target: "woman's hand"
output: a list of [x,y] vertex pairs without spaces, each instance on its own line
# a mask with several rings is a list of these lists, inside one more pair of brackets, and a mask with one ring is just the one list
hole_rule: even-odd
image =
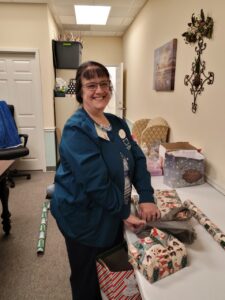
[[124,219],[124,223],[127,228],[134,232],[135,232],[143,228],[146,223],[146,221],[145,220],[141,220],[141,219],[133,215],[130,215],[125,221]]
[[155,221],[160,218],[160,211],[157,206],[153,203],[140,203],[139,206],[139,217],[147,222],[151,221]]

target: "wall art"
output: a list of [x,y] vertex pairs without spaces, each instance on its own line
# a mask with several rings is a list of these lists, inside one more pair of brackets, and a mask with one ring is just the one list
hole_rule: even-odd
[[173,39],[173,40],[158,48],[154,50],[154,89],[157,91],[170,91],[174,90],[175,80],[176,57],[177,49],[177,39]]
[[204,38],[210,39],[212,38],[214,23],[213,19],[209,16],[205,16],[203,9],[201,9],[200,14],[197,18],[193,13],[191,17],[191,22],[188,23],[188,27],[187,31],[182,34],[185,40],[185,44],[196,45],[195,48],[196,55],[192,64],[191,75],[185,75],[184,82],[186,86],[190,85],[190,91],[194,99],[192,103],[192,112],[196,114],[197,108],[197,96],[202,94],[204,90],[204,84],[212,85],[214,81],[214,73],[210,71],[206,75],[206,62],[202,58],[203,52],[206,48],[207,45]]

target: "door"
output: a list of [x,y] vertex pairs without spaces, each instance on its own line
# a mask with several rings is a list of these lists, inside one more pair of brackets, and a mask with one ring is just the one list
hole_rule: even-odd
[[113,113],[114,114],[122,118],[124,117],[125,110],[124,106],[123,95],[123,63],[119,64],[121,65],[111,66],[107,66],[108,71],[109,71],[113,87],[113,94],[111,99],[105,110],[105,112]]
[[36,52],[14,52],[0,51],[0,99],[4,100],[8,103],[14,105],[15,109],[15,117],[19,132],[24,133],[29,135],[27,147],[31,150],[29,156],[17,160],[15,168],[26,170],[39,170],[37,169],[45,170],[45,163],[44,142],[42,118],[42,104],[39,64],[39,59]]

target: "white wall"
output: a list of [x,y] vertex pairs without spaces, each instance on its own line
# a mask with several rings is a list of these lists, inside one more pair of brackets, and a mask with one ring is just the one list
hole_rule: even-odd
[[[203,149],[207,163],[207,174],[210,182],[225,192],[225,157],[224,153],[225,145],[225,122],[224,118],[225,104],[224,100],[225,88],[224,80],[225,60],[223,59],[225,51],[225,41],[223,32],[225,24],[224,18],[225,2],[220,0],[211,1],[207,0],[202,1],[192,0],[187,1],[175,0],[150,0],[144,7],[123,38],[123,51],[126,79],[126,88],[127,118],[132,122],[140,118],[161,116],[167,120],[171,128],[170,135],[170,141],[187,141]],[[193,98],[188,87],[184,86],[184,76],[191,73],[191,65],[195,55],[194,48],[185,43],[181,34],[187,30],[187,24],[191,18],[192,13],[199,14],[201,8],[215,20],[213,39],[207,41],[207,47],[202,56],[206,62],[206,72],[211,71],[215,73],[215,81],[213,85],[205,85],[205,91],[197,98],[198,109],[196,114],[191,113],[191,105]],[[176,72],[175,79],[175,90],[171,92],[157,92],[153,90],[153,74],[154,50],[174,38],[178,39]]]

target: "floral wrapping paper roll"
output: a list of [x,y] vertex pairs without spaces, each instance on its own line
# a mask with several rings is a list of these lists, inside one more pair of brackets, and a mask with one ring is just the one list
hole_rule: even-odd
[[39,230],[39,234],[37,246],[37,255],[44,254],[45,246],[47,231],[47,227],[48,211],[50,207],[50,201],[48,200],[46,200],[43,204],[41,218],[41,222]]
[[200,224],[204,226],[205,229],[211,234],[215,241],[217,241],[224,250],[225,250],[225,234],[202,212],[192,201],[189,200],[185,200],[183,204],[193,212],[193,216],[197,219]]

